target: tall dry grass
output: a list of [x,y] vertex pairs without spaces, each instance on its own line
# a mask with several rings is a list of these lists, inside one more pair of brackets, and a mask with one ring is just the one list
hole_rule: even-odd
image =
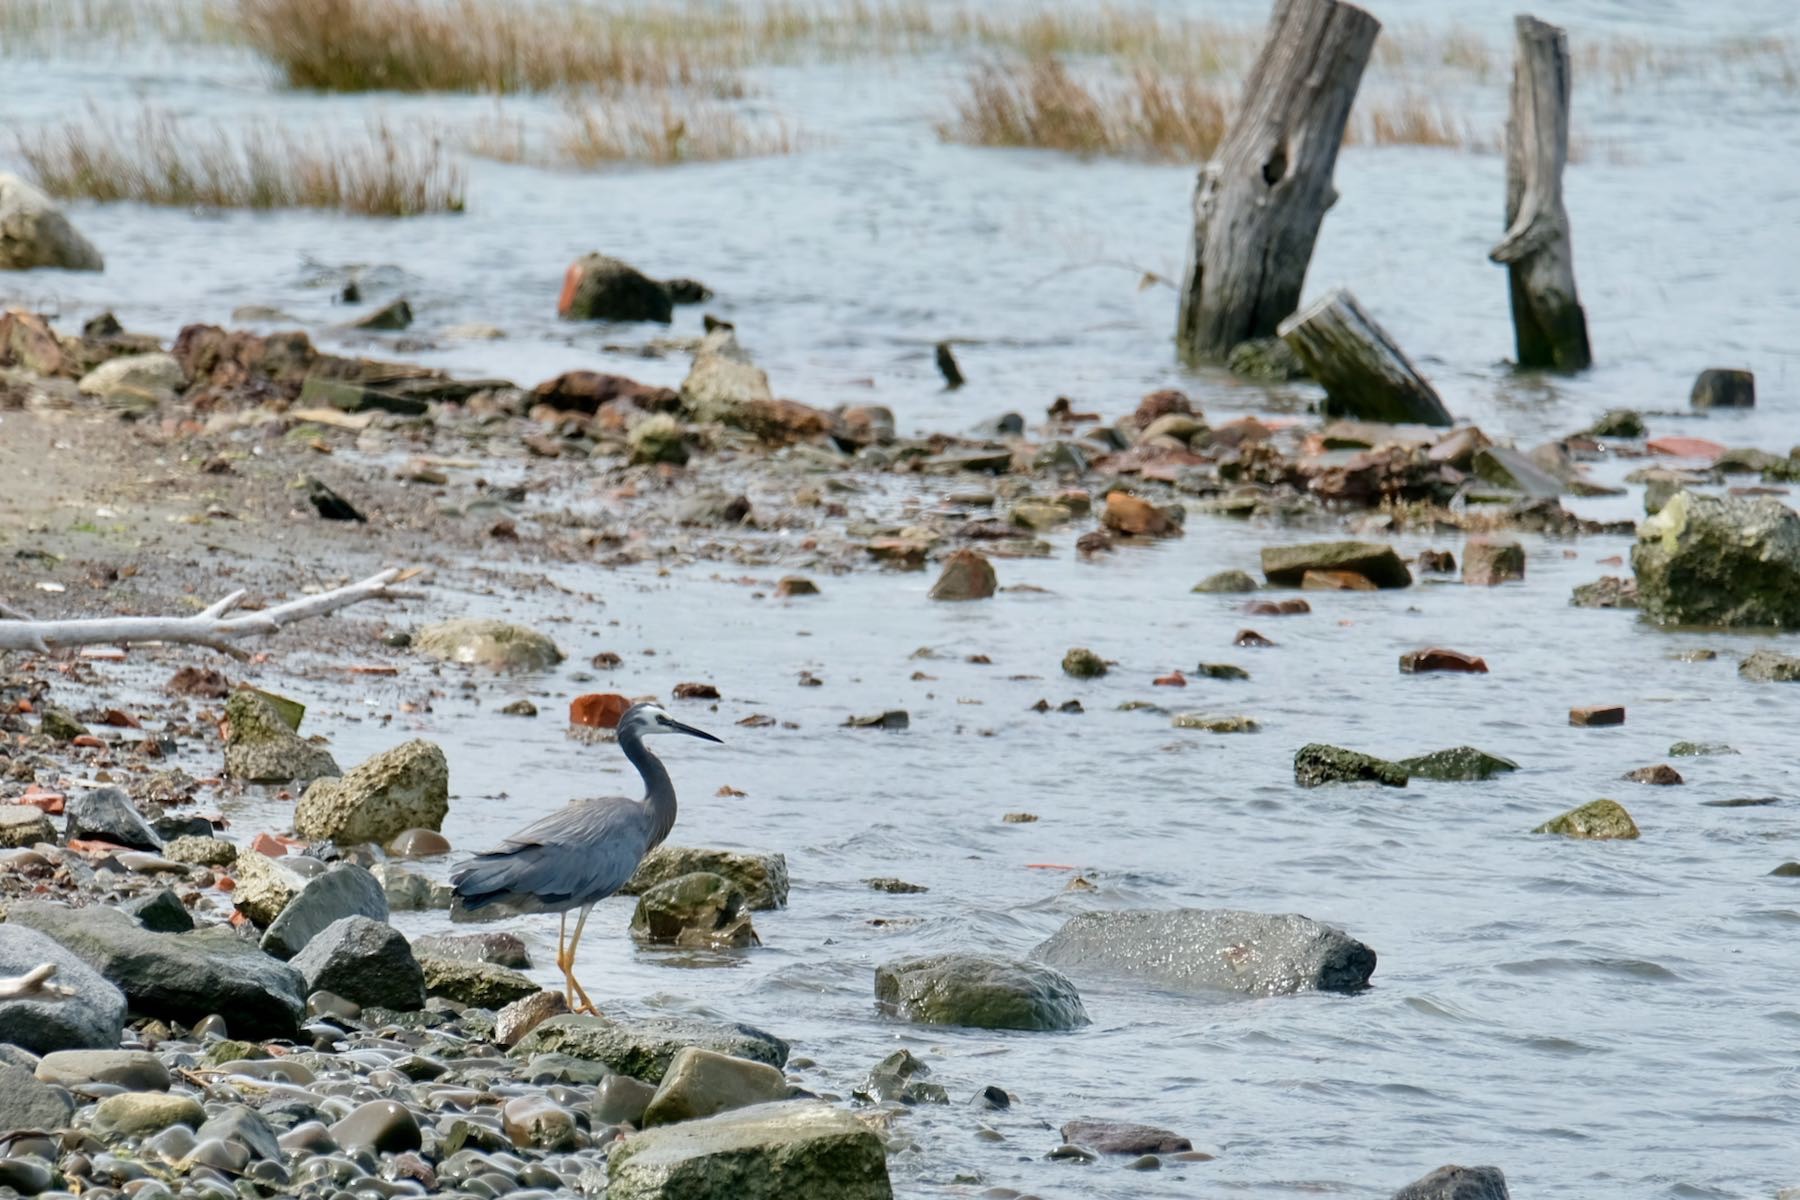
[[232,18],[212,0],[0,0],[0,58],[10,54],[38,53],[51,47],[136,45],[150,41],[189,45],[229,41],[233,36]]
[[471,154],[504,162],[585,169],[618,164],[667,165],[793,153],[800,142],[792,128],[780,120],[754,120],[717,101],[659,93],[637,93],[630,96],[569,99],[558,121],[529,125],[524,119],[499,112],[472,125],[463,145]]
[[130,122],[91,115],[87,121],[17,136],[17,149],[37,183],[52,195],[169,206],[249,209],[318,208],[372,216],[398,216],[461,211],[465,205],[462,172],[445,154],[437,134],[424,129],[398,130],[381,121],[371,124],[360,142],[276,126],[226,127],[181,120],[148,108]]

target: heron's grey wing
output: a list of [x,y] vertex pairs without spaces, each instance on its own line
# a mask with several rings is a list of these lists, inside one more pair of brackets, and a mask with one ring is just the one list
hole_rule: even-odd
[[451,877],[456,895],[464,908],[474,909],[502,901],[525,910],[564,911],[610,896],[627,882],[651,844],[651,818],[641,803],[621,797],[577,801],[504,840],[499,848],[479,855],[456,868]]

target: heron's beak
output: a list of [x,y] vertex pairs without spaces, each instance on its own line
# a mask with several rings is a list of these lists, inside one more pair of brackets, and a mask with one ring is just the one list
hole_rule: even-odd
[[671,719],[666,719],[666,725],[671,731],[685,734],[713,742],[722,744],[722,739],[706,732]]

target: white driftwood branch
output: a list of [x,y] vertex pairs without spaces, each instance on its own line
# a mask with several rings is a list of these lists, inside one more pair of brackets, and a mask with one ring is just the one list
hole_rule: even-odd
[[0,619],[23,621],[29,621],[33,619],[29,614],[0,600]]
[[45,963],[20,976],[0,978],[0,1002],[25,999],[50,1000],[59,1000],[73,997],[77,993],[75,989],[51,981],[51,977],[57,972],[57,966],[53,963]]
[[373,598],[416,598],[417,594],[391,587],[401,574],[400,568],[391,568],[362,581],[263,610],[227,618],[247,593],[243,590],[235,591],[192,617],[128,617],[62,620],[0,620],[0,650],[31,650],[43,653],[78,645],[157,642],[201,645],[240,657],[244,654],[231,643],[239,639],[271,634],[284,626]]

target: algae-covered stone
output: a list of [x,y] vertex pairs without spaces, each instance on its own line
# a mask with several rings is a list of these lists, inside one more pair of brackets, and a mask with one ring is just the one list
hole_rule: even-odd
[[234,693],[227,702],[225,715],[229,730],[224,753],[224,769],[226,776],[252,783],[308,782],[342,773],[328,750],[297,735],[267,698],[248,690]]
[[680,423],[672,415],[661,413],[646,417],[631,428],[627,438],[631,451],[631,462],[638,464],[670,463],[676,465],[685,465],[689,457]]
[[644,1128],[707,1117],[718,1113],[785,1098],[791,1090],[782,1072],[773,1066],[696,1047],[685,1047],[675,1056],[641,1119]]
[[1668,754],[1673,757],[1736,755],[1741,753],[1730,745],[1722,743],[1706,743],[1690,741],[1680,741],[1671,745]]
[[1681,490],[1671,497],[1659,513],[1641,523],[1632,556],[1640,607],[1648,619],[1658,623],[1791,628],[1800,627],[1800,515],[1771,498],[1712,497]]
[[989,1029],[1066,1030],[1090,1023],[1075,986],[1059,972],[1036,964],[961,954],[944,954],[883,964],[875,970],[875,995],[883,1010],[913,1022]]
[[1645,437],[1648,430],[1641,415],[1634,410],[1624,409],[1613,409],[1605,412],[1586,432],[1593,437],[1636,439]]
[[175,862],[193,865],[216,866],[228,866],[235,862],[239,855],[239,848],[232,842],[217,838],[198,836],[182,836],[169,841],[163,849],[163,856]]
[[205,1120],[205,1111],[193,1096],[154,1092],[128,1092],[107,1097],[100,1102],[93,1116],[92,1127],[94,1134],[107,1141],[146,1136],[178,1124],[197,1129]]
[[1289,344],[1278,336],[1245,340],[1233,347],[1227,356],[1226,365],[1229,372],[1244,378],[1266,382],[1284,382],[1307,378],[1306,367]]
[[1068,651],[1062,660],[1062,671],[1072,677],[1085,679],[1102,676],[1107,673],[1107,664],[1101,656],[1090,649],[1078,647]]
[[1245,571],[1233,569],[1215,573],[1195,585],[1191,590],[1196,593],[1219,594],[1237,594],[1250,593],[1259,590],[1259,586],[1253,577]]
[[448,661],[505,670],[542,671],[563,661],[564,655],[548,636],[526,627],[494,619],[462,618],[437,623],[421,629],[413,639],[413,646],[428,656]]
[[179,362],[164,351],[117,357],[102,363],[79,380],[78,388],[81,393],[121,405],[158,405],[172,402],[177,392],[186,386],[185,374]]
[[1503,1173],[1499,1168],[1491,1166],[1464,1167],[1456,1165],[1448,1165],[1439,1168],[1396,1192],[1392,1200],[1511,1200]]
[[566,1014],[543,1021],[512,1050],[513,1056],[529,1059],[538,1054],[553,1053],[603,1063],[618,1073],[657,1084],[663,1078],[676,1054],[685,1047],[694,1046],[780,1068],[787,1063],[788,1045],[782,1039],[749,1025],[714,1022],[688,1017],[656,1017],[637,1019],[613,1019],[599,1016]]
[[1760,649],[1753,652],[1741,661],[1738,668],[1739,675],[1747,679],[1765,682],[1792,682],[1800,679],[1800,658],[1765,649]]
[[640,895],[630,926],[631,935],[639,941],[702,948],[742,948],[760,943],[745,907],[744,893],[722,876],[706,872],[696,872],[659,883]]
[[1532,833],[1549,833],[1590,840],[1635,839],[1640,837],[1638,827],[1623,806],[1610,799],[1599,799],[1570,810],[1533,829]]
[[658,884],[692,873],[706,873],[723,877],[743,892],[745,907],[753,911],[776,909],[786,906],[790,883],[784,854],[669,845],[665,843],[644,858],[621,892],[625,895],[639,895]]
[[496,1010],[538,992],[540,986],[518,972],[493,964],[421,955],[417,960],[422,970],[427,993],[479,1008]]
[[1256,733],[1261,727],[1252,717],[1239,714],[1212,714],[1196,712],[1176,714],[1172,719],[1173,728],[1205,731],[1213,733]]
[[1382,543],[1341,541],[1268,547],[1261,551],[1262,569],[1270,584],[1299,587],[1307,571],[1348,571],[1361,575],[1380,588],[1405,588],[1413,582],[1410,571],[1393,546]]
[[1583,608],[1638,608],[1637,586],[1635,580],[1616,576],[1604,576],[1599,579],[1585,584],[1576,585],[1572,590],[1570,605]]
[[47,707],[40,718],[39,732],[59,742],[69,742],[88,733],[87,727],[77,718],[65,710],[57,707]]
[[374,756],[340,778],[318,780],[308,787],[294,813],[295,830],[303,837],[342,844],[383,843],[408,829],[440,829],[448,808],[448,765],[441,748],[423,739],[416,739]]
[[1365,987],[1376,966],[1376,952],[1340,929],[1298,914],[1268,914],[1233,910],[1181,909],[1091,912],[1077,915],[1031,953],[1033,957],[1079,977],[1125,977],[1181,990],[1226,990],[1258,995],[1288,994],[1308,990],[1351,992]]
[[1324,744],[1307,744],[1296,752],[1294,767],[1296,783],[1309,788],[1340,782],[1373,782],[1392,787],[1406,787],[1409,773],[1401,765],[1358,752]]
[[821,1102],[773,1102],[739,1109],[700,1120],[644,1130],[612,1146],[608,1163],[607,1200],[889,1200],[892,1196],[882,1141],[871,1128],[845,1112]]
[[1481,781],[1519,768],[1517,762],[1468,746],[1461,746],[1399,761],[1396,765],[1409,776],[1440,781]]

